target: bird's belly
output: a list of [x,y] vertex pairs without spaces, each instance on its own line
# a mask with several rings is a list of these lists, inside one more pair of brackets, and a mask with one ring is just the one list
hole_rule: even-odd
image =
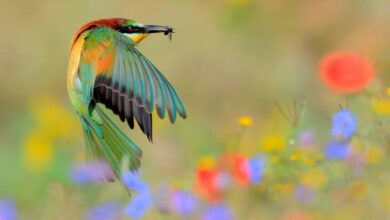
[[83,37],[79,37],[74,44],[71,50],[70,58],[69,63],[67,75],[67,80],[68,94],[70,98],[70,100],[73,106],[77,112],[81,112],[84,111],[86,104],[83,99],[82,91],[82,87],[80,79],[78,75],[78,71],[80,60],[81,52],[85,41]]
[[68,85],[68,94],[70,98],[71,103],[76,111],[80,113],[84,112],[86,109],[88,105],[85,102],[83,98],[82,89],[81,83],[79,77],[76,76],[73,81],[71,86]]

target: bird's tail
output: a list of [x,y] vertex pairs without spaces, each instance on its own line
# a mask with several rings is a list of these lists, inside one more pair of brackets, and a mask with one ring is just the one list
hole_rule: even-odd
[[[142,152],[135,143],[132,142],[111,120],[98,105],[96,105],[93,117],[82,118],[83,123],[87,158],[98,159],[107,161],[111,166],[116,176],[119,177],[121,173],[122,168],[121,164],[123,159],[128,158],[128,167],[125,169],[136,170],[140,165],[140,159],[142,155]],[[98,119],[93,119],[94,116]]]

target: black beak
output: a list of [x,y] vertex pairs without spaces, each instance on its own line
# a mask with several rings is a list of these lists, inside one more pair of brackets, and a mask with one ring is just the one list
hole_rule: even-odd
[[145,25],[144,28],[145,33],[164,33],[164,35],[167,35],[171,33],[175,33],[174,32],[173,28],[166,26],[150,25]]

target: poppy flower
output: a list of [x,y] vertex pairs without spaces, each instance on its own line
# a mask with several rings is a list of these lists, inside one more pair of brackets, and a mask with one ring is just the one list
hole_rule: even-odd
[[374,69],[371,63],[365,58],[355,53],[351,52],[336,52],[328,55],[323,58],[320,63],[319,68],[320,73],[326,85],[333,90],[337,92],[347,93],[360,91],[366,87],[372,79],[374,75]]
[[248,161],[246,157],[240,154],[233,154],[231,158],[232,160],[232,173],[235,180],[238,184],[243,186],[248,185],[248,184],[250,180],[249,171],[248,167],[249,169]]
[[249,184],[250,180],[249,166],[249,162],[247,158],[243,155],[236,153],[229,153],[231,154],[226,154],[221,158],[222,166],[228,169],[231,173],[236,183],[242,186],[245,186]]
[[213,201],[218,201],[219,199],[219,186],[220,172],[215,168],[211,168],[199,167],[197,171],[196,172],[196,188],[200,195],[201,195],[205,196],[208,200]]

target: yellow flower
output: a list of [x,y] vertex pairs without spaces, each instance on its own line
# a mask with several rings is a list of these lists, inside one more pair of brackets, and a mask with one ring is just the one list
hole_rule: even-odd
[[373,147],[368,148],[367,155],[367,163],[370,164],[374,164],[379,162],[383,159],[384,151],[383,153],[383,148],[373,146]]
[[265,137],[261,139],[261,149],[266,152],[278,152],[282,151],[285,147],[286,143],[286,139],[281,135],[276,134],[274,135],[270,135]]
[[248,127],[252,125],[252,120],[251,118],[246,116],[243,116],[238,118],[238,122],[241,126],[246,127]]
[[372,108],[375,113],[379,115],[389,115],[390,113],[390,100],[384,99],[376,99],[378,100],[374,100],[372,104]]
[[389,97],[390,95],[390,87],[386,89],[388,90],[386,92]]
[[276,192],[281,195],[287,195],[291,194],[292,190],[293,192],[294,186],[293,184],[288,182],[289,183],[278,183],[273,186],[275,187],[273,187]]
[[33,117],[36,123],[37,124],[32,133],[28,134],[25,140],[23,155],[24,164],[29,171],[38,173],[44,171],[52,161],[54,155],[53,142],[60,138],[66,138],[71,141],[75,135],[78,134],[76,118],[72,112],[61,104],[56,98],[50,95],[44,95],[42,96],[38,96],[31,100],[30,108]]
[[311,187],[315,189],[319,189],[320,188],[326,184],[328,180],[328,177],[320,170],[311,170],[304,174],[301,178],[301,182],[305,185]]
[[200,168],[207,169],[211,169],[215,167],[216,165],[216,161],[214,157],[210,156],[205,156],[200,158],[198,163]]
[[47,131],[47,133],[54,137],[68,137],[74,134],[75,128],[77,125],[74,115],[71,111],[60,104],[56,98],[49,95],[45,95],[43,96],[39,96],[33,99],[31,103],[31,109],[33,116],[36,120],[40,129],[43,129]]
[[300,156],[298,154],[294,154],[290,156],[290,160],[292,161],[296,161],[300,159]]
[[50,163],[52,161],[54,153],[52,144],[53,140],[49,134],[42,131],[36,131],[27,136],[25,141],[25,145],[23,157],[24,157],[24,163],[27,169],[32,172],[39,173],[44,171]]

